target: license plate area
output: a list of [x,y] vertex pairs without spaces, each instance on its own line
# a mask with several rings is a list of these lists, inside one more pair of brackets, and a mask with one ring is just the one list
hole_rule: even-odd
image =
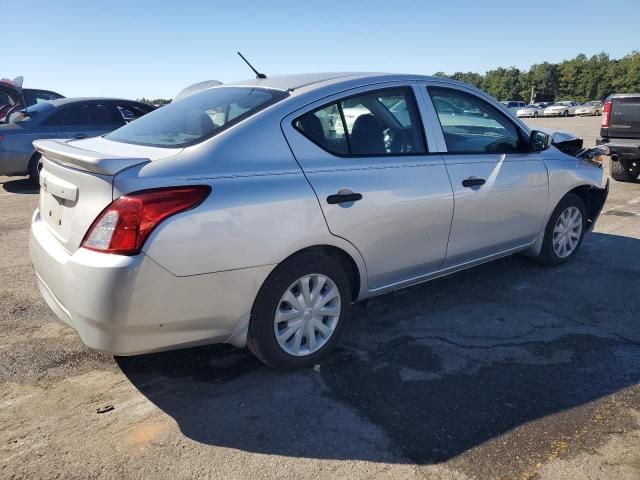
[[70,201],[55,196],[50,193],[43,191],[41,195],[40,209],[41,215],[51,232],[63,242],[66,242],[69,238],[72,225],[72,217],[71,213],[73,209],[70,205],[64,205]]

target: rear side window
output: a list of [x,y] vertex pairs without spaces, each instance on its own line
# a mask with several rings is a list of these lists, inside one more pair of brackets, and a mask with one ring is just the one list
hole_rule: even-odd
[[66,108],[62,113],[64,113],[60,125],[89,125],[89,105],[85,104],[80,104],[78,105],[73,105]]
[[134,122],[128,123],[105,137],[111,140],[126,143],[162,147],[185,147],[199,143],[230,127],[288,96],[284,91],[261,88],[241,87],[215,87],[192,95],[153,111]]
[[[509,153],[522,151],[522,143],[516,126],[488,103],[475,96],[453,89],[432,87],[428,89],[440,122],[449,153]],[[453,114],[450,109],[441,109],[441,105],[452,105],[456,107]]]
[[90,118],[91,125],[113,125],[117,126],[122,125],[125,123],[122,116],[114,104],[106,103],[102,104],[92,104],[89,106]]
[[392,156],[412,154],[424,154],[426,150],[422,126],[411,88],[394,88],[371,92],[346,98],[302,115],[293,122],[293,126],[310,140],[328,152],[341,156]]

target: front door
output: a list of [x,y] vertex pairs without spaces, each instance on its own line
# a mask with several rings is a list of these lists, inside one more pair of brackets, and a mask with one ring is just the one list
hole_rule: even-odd
[[[521,247],[534,242],[542,230],[548,195],[548,174],[540,153],[528,151],[527,139],[516,124],[492,105],[473,93],[462,89],[431,85],[428,89],[427,101],[431,100],[437,114],[435,121],[439,122],[445,145],[442,155],[452,183],[455,204],[448,249],[444,267],[448,268]],[[456,112],[452,113],[439,107],[450,103],[457,107]]]
[[383,89],[361,88],[325,100],[289,116],[283,121],[282,126],[294,154],[316,194],[331,232],[349,241],[359,250],[366,262],[369,290],[381,289],[437,271],[444,261],[453,210],[453,196],[450,182],[441,155],[428,153],[428,143],[419,117],[414,88],[394,83]]

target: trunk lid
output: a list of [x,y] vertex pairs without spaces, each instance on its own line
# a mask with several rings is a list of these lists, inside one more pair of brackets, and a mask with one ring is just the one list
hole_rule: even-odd
[[40,216],[52,234],[69,253],[74,253],[79,247],[87,231],[100,212],[113,201],[113,179],[119,172],[136,165],[148,162],[176,154],[176,149],[161,149],[123,144],[98,138],[72,142],[61,140],[39,140],[34,142],[34,146],[42,156],[42,169],[40,173],[40,183],[41,187],[39,203]]

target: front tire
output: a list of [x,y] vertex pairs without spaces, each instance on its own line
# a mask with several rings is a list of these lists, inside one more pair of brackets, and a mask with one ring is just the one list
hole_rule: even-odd
[[534,112],[533,116],[534,118],[538,118],[538,113],[536,112]]
[[577,194],[569,193],[560,201],[552,213],[546,227],[541,251],[536,260],[543,265],[558,265],[564,263],[578,251],[587,228],[587,214],[584,202]]
[[286,260],[271,273],[260,290],[253,305],[247,338],[247,345],[254,355],[272,368],[291,369],[310,367],[322,361],[337,344],[351,315],[351,287],[349,278],[341,263],[336,259],[320,253],[312,252],[296,255]]
[[566,110],[564,111],[562,116],[564,117],[568,117],[568,111]]

